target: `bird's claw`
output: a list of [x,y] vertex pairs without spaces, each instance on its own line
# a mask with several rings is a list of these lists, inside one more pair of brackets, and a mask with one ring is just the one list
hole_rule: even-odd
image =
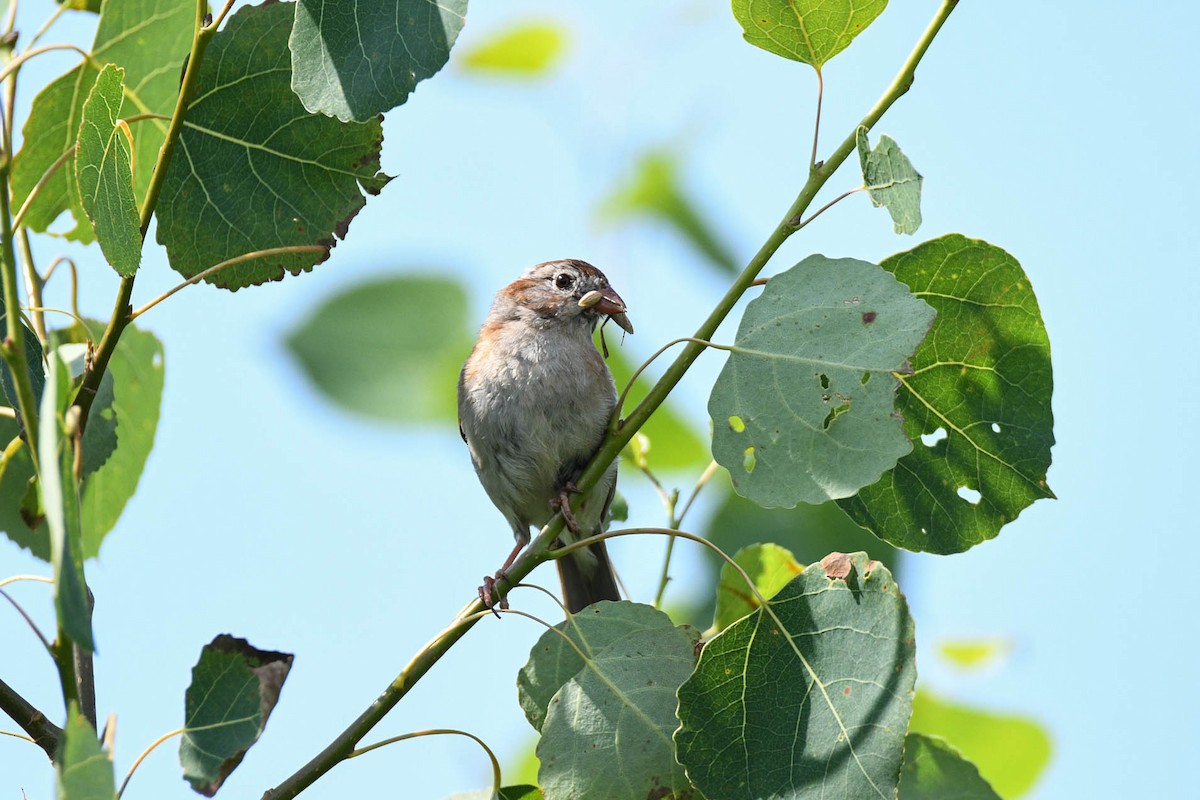
[[[485,607],[500,619],[500,615],[496,608],[496,603],[493,594],[497,581],[508,577],[502,569],[494,576],[484,576],[483,583],[479,588],[479,597]],[[499,599],[499,608],[502,610],[509,610],[509,603],[506,596]]]
[[567,482],[562,488],[559,493],[551,502],[551,507],[562,514],[566,527],[570,530],[572,534],[579,534],[579,526],[570,508],[569,502],[571,494],[576,494],[580,493],[577,487],[571,482]]

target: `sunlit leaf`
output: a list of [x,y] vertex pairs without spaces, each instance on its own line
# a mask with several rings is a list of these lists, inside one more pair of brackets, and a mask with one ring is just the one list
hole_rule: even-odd
[[[754,544],[739,550],[734,556],[734,562],[748,574],[759,593],[768,600],[805,568],[796,561],[791,552],[775,544]],[[713,625],[714,632],[719,632],[760,607],[760,603],[743,578],[732,566],[727,563],[723,566],[717,588],[716,610]]]
[[860,554],[834,554],[807,568],[777,593],[771,603],[732,625],[705,645],[695,672],[678,691],[680,727],[676,733],[677,755],[689,777],[706,797],[737,798],[794,797],[892,797],[898,783],[916,673],[914,627],[906,603],[887,569]]
[[186,692],[186,721],[179,754],[185,777],[196,791],[206,796],[212,797],[261,735],[289,672],[293,659],[292,654],[259,650],[243,640],[222,633],[206,646],[192,672],[192,681]]
[[744,36],[749,43],[780,56],[809,64],[819,70],[824,63],[840,52],[880,14],[887,5],[887,0],[733,0],[733,12],[744,32]]
[[1012,651],[1012,642],[1006,639],[979,639],[977,640],[949,640],[940,642],[937,649],[940,655],[949,662],[962,669],[978,669],[989,666],[1006,657]]
[[241,8],[211,40],[197,78],[198,87],[165,179],[158,208],[157,240],[166,246],[171,267],[187,277],[238,256],[267,249],[291,246],[321,246],[325,252],[278,254],[231,266],[204,279],[222,288],[236,289],[307,271],[324,259],[365,202],[362,192],[378,193],[389,179],[378,170],[383,131],[378,118],[366,123],[343,123],[326,116],[307,113],[292,89],[288,38],[295,6],[285,3]]
[[543,75],[551,70],[558,62],[566,47],[567,37],[562,27],[554,23],[542,22],[525,22],[507,29],[491,37],[466,53],[459,62],[467,71],[505,76],[533,77]]
[[874,150],[870,149],[866,128],[859,127],[856,139],[865,186],[874,207],[886,207],[893,220],[895,233],[914,234],[921,222],[920,202],[922,178],[895,142],[883,134]]
[[[173,112],[179,88],[180,70],[189,51],[196,8],[195,0],[105,0],[91,52],[97,64],[113,63],[126,70],[124,115],[150,113],[168,116]],[[77,142],[84,102],[97,77],[99,69],[85,62],[49,84],[37,95],[23,130],[23,146],[13,161],[13,207],[18,208],[51,165]],[[85,242],[93,241],[92,226],[80,205],[74,166],[69,162],[44,185],[23,221],[36,231],[45,231],[63,211],[70,210],[76,224],[65,236]],[[144,198],[167,128],[167,121],[151,119],[135,124],[134,196]]]
[[109,63],[100,73],[83,106],[77,152],[74,160],[78,187],[82,207],[91,222],[102,251],[111,266],[122,276],[134,275],[140,265],[141,247],[140,216],[133,189],[133,178],[129,145],[117,124],[124,99],[124,70]]
[[301,0],[295,5],[294,24],[290,38],[292,86],[310,112],[331,115],[343,121],[366,121],[404,102],[420,81],[432,76],[446,63],[452,46],[464,23],[468,0],[356,0],[353,4],[335,0]]
[[707,407],[714,426],[713,457],[728,470],[738,493],[766,507],[785,507],[847,497],[871,483],[913,448],[894,407],[897,377],[931,325],[934,310],[879,266],[853,259],[829,259],[816,254],[771,279],[761,295],[748,304],[728,360],[715,384]]
[[932,330],[911,359],[912,374],[903,376],[896,404],[904,419],[904,431],[916,446],[876,483],[839,502],[855,521],[900,548],[941,553],[960,552],[997,535],[1001,528],[1037,499],[1054,497],[1045,480],[1054,441],[1051,399],[1053,384],[1049,340],[1028,278],[1015,258],[996,246],[953,233],[884,260],[882,266],[938,311]]

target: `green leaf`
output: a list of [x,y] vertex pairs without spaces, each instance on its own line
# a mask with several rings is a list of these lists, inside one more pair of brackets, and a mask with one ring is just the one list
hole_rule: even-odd
[[946,554],[960,552],[993,537],[1036,499],[1054,497],[1045,480],[1054,441],[1051,403],[1053,382],[1049,342],[1029,279],[1013,257],[996,246],[953,233],[887,259],[881,265],[937,309],[937,323],[911,360],[913,374],[904,376],[897,400],[907,436],[918,445],[875,484],[839,503],[856,522],[900,548]]
[[[99,14],[103,0],[55,0],[61,5],[74,10],[88,11],[94,13]],[[8,4],[6,3],[1,3],[0,8]]]
[[171,267],[186,277],[233,258],[266,249],[290,246],[322,246],[324,253],[277,254],[232,266],[204,279],[215,285],[232,290],[305,272],[324,259],[365,202],[361,190],[377,194],[389,179],[378,171],[382,132],[379,119],[363,124],[345,123],[305,111],[291,88],[291,65],[286,43],[295,6],[285,3],[241,8],[212,39],[198,74],[198,88],[164,181],[158,212],[157,239],[166,246]]
[[707,219],[684,187],[679,175],[680,165],[675,155],[666,149],[656,148],[643,153],[635,164],[633,174],[624,179],[601,204],[599,213],[602,221],[617,223],[630,222],[646,219],[661,222],[673,230],[711,263],[730,276],[741,272],[741,266],[728,247],[714,233],[716,227],[711,220]]
[[690,785],[675,757],[672,733],[678,725],[675,693],[695,667],[695,647],[699,637],[694,632],[674,627],[662,630],[645,630],[631,633],[606,646],[557,692],[550,704],[537,751],[541,763],[539,782],[548,797],[599,800],[616,797],[627,798],[688,796]]
[[543,795],[539,787],[528,785],[521,785],[517,786],[503,787],[499,790],[498,798],[491,788],[459,793],[451,796],[446,800],[543,800]]
[[[760,594],[768,600],[804,569],[803,565],[797,563],[791,552],[775,544],[754,544],[739,550],[734,557],[733,561],[748,574]],[[717,587],[716,609],[713,624],[714,632],[719,632],[761,607],[760,603],[743,578],[730,564],[724,563]]]
[[78,646],[89,651],[95,651],[91,622],[91,610],[83,567],[83,536],[80,526],[79,491],[73,471],[74,453],[70,428],[64,420],[61,408],[70,399],[71,387],[69,372],[61,359],[55,355],[50,358],[48,378],[39,413],[38,451],[41,503],[46,518],[55,586],[55,608],[60,629]]
[[[519,701],[531,726],[540,731],[545,723],[547,710],[552,699],[564,684],[586,667],[585,657],[590,660],[610,644],[632,633],[646,630],[664,632],[675,627],[667,615],[651,606],[628,602],[602,601],[592,605],[542,634],[531,650],[528,661],[519,671],[517,681]],[[566,642],[564,635],[575,645]]]
[[[196,5],[192,0],[106,0],[91,51],[98,64],[112,63],[125,68],[125,113],[172,114],[179,88],[180,70],[189,52]],[[77,144],[84,101],[99,72],[86,62],[52,82],[37,95],[23,131],[23,146],[13,162],[13,204],[18,208],[42,176],[62,154]],[[75,169],[69,160],[43,187],[23,221],[34,230],[45,231],[63,211],[69,210],[77,223],[65,236],[87,243],[93,240],[92,226],[80,205]],[[154,119],[135,124],[134,196],[144,198],[169,123]]]
[[287,347],[314,385],[330,400],[350,410],[383,420],[406,423],[436,421],[454,423],[457,419],[456,387],[459,372],[473,344],[467,333],[467,298],[462,286],[455,281],[437,277],[400,275],[377,278],[350,288],[330,298],[306,317],[286,338]]
[[[697,433],[694,428],[677,410],[675,403],[668,401],[659,407],[639,432],[644,438],[636,446],[632,441],[623,452],[626,458],[635,459],[634,448],[641,446],[644,451],[642,455],[652,469],[668,471],[703,468],[710,460],[707,444]],[[621,348],[610,346],[607,363],[619,393],[627,386],[636,366]],[[652,387],[653,381],[643,372],[627,396],[624,409],[633,409]]]
[[115,777],[110,753],[104,751],[91,724],[79,711],[73,702],[69,707],[67,724],[63,731],[55,761],[56,781],[56,795],[59,800],[112,800],[116,795]]
[[904,599],[887,569],[862,554],[834,554],[810,566],[781,590],[767,606],[729,627],[706,644],[695,672],[678,690],[680,727],[675,734],[677,756],[692,781],[706,797],[737,798],[788,797],[860,798],[893,796],[898,782],[915,678],[914,626]]
[[343,120],[365,121],[405,102],[417,83],[432,76],[444,66],[457,36],[464,24],[468,0],[358,0],[352,4],[336,0],[301,0],[296,6],[290,44],[293,73],[292,86],[310,112],[331,115]]
[[816,503],[849,496],[877,479],[913,448],[893,407],[897,383],[894,372],[906,369],[907,359],[930,328],[934,312],[925,302],[912,296],[905,286],[878,266],[854,259],[829,259],[816,254],[771,279],[762,294],[747,305],[731,354],[714,387],[707,407],[714,424],[713,457],[730,472],[735,491],[761,505],[790,507],[799,502]]
[[83,106],[75,163],[76,177],[82,207],[91,222],[102,251],[112,267],[122,276],[134,275],[140,265],[141,247],[140,216],[133,190],[133,178],[129,147],[121,130],[117,125],[124,97],[123,81],[126,71],[109,63],[99,74]]
[[824,63],[840,52],[884,10],[888,0],[733,0],[733,14],[743,29],[745,38],[749,43],[775,54],[811,65],[819,71]]
[[905,737],[905,758],[899,789],[898,800],[1001,800],[999,796],[981,775],[976,767],[943,739],[911,733]]
[[[19,437],[17,423],[12,419],[0,417],[0,444],[4,445],[3,454],[0,458],[0,527],[12,542],[30,551],[32,555],[45,561],[50,562],[50,541],[39,506],[33,463],[24,440]],[[32,509],[28,506],[27,499],[32,500]]]
[[468,52],[459,62],[467,71],[505,76],[526,77],[542,76],[556,65],[565,49],[567,41],[566,32],[557,24],[545,22],[523,22],[494,35]]
[[951,742],[963,755],[977,766],[979,771],[1001,797],[1014,800],[1031,790],[1050,760],[1052,746],[1048,734],[1036,721],[1022,716],[997,714],[960,706],[942,699],[923,689],[915,695],[910,731],[942,737]]
[[856,134],[856,140],[864,182],[870,198],[875,207],[885,206],[892,217],[896,234],[914,234],[921,224],[920,201],[922,178],[894,141],[883,134],[874,150],[870,149],[866,127],[859,127]]
[[192,671],[192,681],[186,692],[186,722],[180,748],[180,758],[185,777],[196,792],[212,797],[228,776],[240,763],[248,749],[258,740],[278,699],[294,658],[291,654],[258,650],[244,640],[221,634],[203,648],[200,658]]
[[[135,492],[148,457],[153,447],[160,411],[164,382],[163,346],[153,334],[130,325],[125,329],[109,364],[112,392],[111,413],[115,415],[117,448],[101,467],[86,477],[83,484],[81,512],[84,532],[83,550],[85,558],[96,557],[106,535],[111,531]],[[92,427],[109,414],[103,403],[104,383],[91,412],[84,439],[86,449]],[[91,323],[97,336],[103,328],[99,323]]]
[[[22,327],[26,366],[31,383],[35,401],[40,403],[45,383],[45,363],[43,349],[37,336],[23,323],[19,323]],[[13,408],[19,419],[20,412],[18,396],[11,369],[6,361],[0,361],[0,387],[8,406]],[[0,298],[0,325],[7,325],[3,309],[3,302]]]

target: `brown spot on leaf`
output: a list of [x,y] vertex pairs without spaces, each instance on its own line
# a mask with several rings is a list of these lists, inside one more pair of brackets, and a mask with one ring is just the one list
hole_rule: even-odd
[[877,316],[877,312],[873,311],[867,311],[862,314],[862,320],[864,324],[871,324],[876,320]]
[[847,697],[851,696],[852,690],[850,686],[846,686],[843,690],[843,694]]
[[837,552],[832,552],[824,558],[820,562],[828,577],[832,579],[845,579],[850,573],[852,566],[852,560],[849,554]]

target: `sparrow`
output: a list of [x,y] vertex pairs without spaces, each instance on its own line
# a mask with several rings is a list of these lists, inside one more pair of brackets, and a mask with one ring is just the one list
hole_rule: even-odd
[[[580,494],[573,483],[602,443],[617,399],[613,378],[595,345],[592,334],[603,316],[632,334],[625,304],[599,269],[583,261],[571,259],[538,263],[498,292],[458,381],[458,412],[460,431],[479,479],[489,497],[508,521],[515,539],[514,548],[494,577],[485,577],[479,593],[486,607],[493,607],[492,589],[530,540],[530,526],[542,527],[560,510],[567,525],[558,543],[568,544],[602,532],[615,490],[618,465],[614,462],[591,490]],[[565,604],[572,614],[599,600],[620,600],[616,579],[603,542],[597,542],[557,560]]]

